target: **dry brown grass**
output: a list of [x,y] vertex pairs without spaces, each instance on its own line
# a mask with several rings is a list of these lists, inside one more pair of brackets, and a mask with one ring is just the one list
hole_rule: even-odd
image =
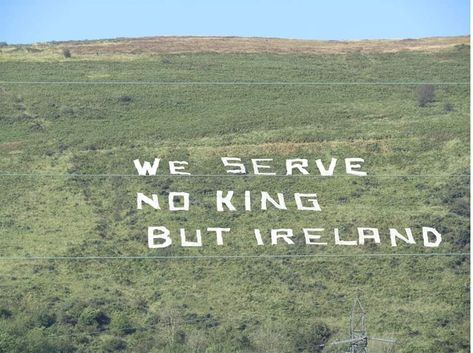
[[4,151],[9,152],[15,151],[20,149],[23,143],[23,141],[11,141],[13,142],[4,143],[0,144],[0,151]]
[[[266,38],[220,37],[184,37],[169,36],[167,37],[150,37],[106,40],[61,42],[53,45],[59,49],[68,47],[76,54],[147,54],[184,53],[210,52],[221,53],[272,53],[311,54],[324,53],[375,52],[418,51],[434,51],[446,49],[459,45],[469,45],[470,36],[442,37],[435,37],[419,39],[385,40],[361,40],[339,41],[302,40],[288,39]],[[39,43],[38,47],[49,45]]]

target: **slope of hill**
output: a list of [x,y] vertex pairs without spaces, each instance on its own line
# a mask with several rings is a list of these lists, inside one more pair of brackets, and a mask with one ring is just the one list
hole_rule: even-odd
[[[233,38],[149,38],[0,47],[0,240],[0,352],[342,352],[345,347],[332,347],[328,343],[346,337],[352,298],[359,295],[367,309],[369,334],[397,338],[396,352],[467,352],[469,348],[469,257],[462,254],[469,252],[469,37],[390,41],[331,42]],[[277,174],[284,173],[284,160],[294,158],[319,159],[362,157],[369,176],[364,178],[342,176],[329,178],[305,177],[218,177],[226,173],[219,161],[220,156],[240,157],[248,164],[251,158],[273,158]],[[243,191],[316,192],[324,211],[306,214],[295,211],[216,212],[212,195],[216,189]],[[147,248],[147,226],[164,224],[175,234],[180,226],[190,230],[215,226],[231,227],[234,231],[223,248],[211,243],[199,249],[180,248],[154,249]],[[300,242],[303,227],[338,228],[352,238],[356,225],[383,229],[383,243],[348,248],[307,246]],[[188,213],[136,209],[136,192],[155,193],[164,198],[172,191],[188,191],[195,198]],[[136,178],[133,159],[187,160],[195,177]],[[439,228],[444,240],[440,248],[428,249],[419,244],[390,248],[386,229],[413,227],[417,238],[422,225]],[[294,228],[298,240],[295,245],[254,246],[251,229]],[[427,82],[435,94],[426,104],[418,104],[418,88]],[[73,57],[64,59],[61,49],[70,48]],[[372,345],[372,353],[387,348]],[[445,256],[427,256],[434,252]],[[139,256],[162,256],[154,259]]]
[[[424,52],[448,50],[455,47],[468,46],[470,41],[469,36],[446,37],[434,37],[418,39],[383,40],[364,40],[336,41],[304,40],[273,38],[215,37],[184,37],[165,36],[161,37],[122,38],[103,40],[70,41],[62,42],[38,43],[30,45],[5,45],[0,48],[1,55],[0,60],[11,57],[21,60],[49,57],[54,60],[54,55],[61,54],[61,50],[67,48],[75,55],[85,56],[107,56],[129,60],[144,55],[178,54],[185,53],[257,54],[266,53],[298,55],[309,54],[338,54],[361,53],[391,53],[412,51],[416,52],[420,51]],[[27,56],[22,54],[26,52]]]

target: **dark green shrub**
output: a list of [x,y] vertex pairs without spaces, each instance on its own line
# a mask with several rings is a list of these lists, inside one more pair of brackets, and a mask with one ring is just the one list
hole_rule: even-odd
[[64,48],[63,50],[63,54],[64,58],[71,58],[72,55],[70,50],[68,48]]
[[56,315],[53,313],[51,313],[46,311],[42,311],[38,314],[37,319],[38,324],[40,327],[44,327],[46,328],[52,326],[56,321]]
[[468,198],[466,197],[462,197],[464,198],[458,198],[453,201],[450,207],[451,211],[461,216],[465,217],[469,217],[470,215],[470,203]]
[[21,103],[16,103],[14,106],[16,110],[23,111],[27,110],[26,109],[26,108],[25,104],[20,102]]
[[98,309],[87,307],[81,313],[79,317],[78,324],[85,326],[104,326],[109,324],[110,323],[110,319],[105,313]]
[[40,131],[44,130],[44,126],[41,122],[35,121],[37,122],[32,123],[30,127],[30,130],[33,131]]
[[106,352],[113,352],[125,350],[127,347],[126,341],[120,338],[116,337],[110,337],[105,339],[102,345],[102,349]]
[[174,339],[174,342],[178,344],[185,344],[186,342],[186,332],[180,329],[176,331]]
[[444,105],[443,109],[445,113],[452,112],[454,109],[452,104],[448,102],[447,101]]
[[125,314],[118,314],[117,316],[113,317],[111,323],[110,328],[114,331],[119,335],[125,335],[133,333],[137,330],[133,326],[133,324]]
[[133,101],[131,100],[133,100],[131,96],[126,95],[122,95],[118,97],[118,101],[122,103],[128,104],[129,103]]
[[324,345],[328,340],[332,334],[331,330],[323,323],[317,323],[308,328],[300,328],[296,333],[295,339],[295,343],[294,352],[302,352],[319,353],[323,351]]
[[8,318],[12,316],[12,312],[7,308],[3,307],[0,307],[0,318]]
[[431,103],[435,101],[435,90],[433,85],[429,84],[423,84],[417,87],[417,100],[418,104],[420,107],[424,107],[429,103]]
[[104,238],[107,236],[108,230],[108,223],[106,219],[102,218],[100,218],[97,222],[95,229],[97,234],[101,237]]
[[64,116],[68,115],[69,116],[74,115],[74,110],[73,108],[68,106],[62,105],[59,109],[59,111],[60,115]]

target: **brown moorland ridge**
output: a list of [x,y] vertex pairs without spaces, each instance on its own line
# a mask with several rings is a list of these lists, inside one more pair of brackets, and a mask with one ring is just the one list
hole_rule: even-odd
[[469,45],[471,36],[434,37],[415,39],[383,40],[308,40],[273,38],[247,37],[186,36],[155,36],[153,37],[131,38],[121,38],[104,40],[76,41],[45,43],[36,44],[37,47],[45,47],[69,48],[78,54],[165,54],[209,52],[216,53],[241,53],[322,54],[360,52],[386,52],[409,51],[434,51],[446,49],[461,45]]

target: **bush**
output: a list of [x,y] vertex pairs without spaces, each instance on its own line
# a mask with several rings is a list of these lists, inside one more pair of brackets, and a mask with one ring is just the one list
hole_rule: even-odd
[[135,332],[136,330],[133,326],[132,322],[130,321],[126,315],[122,314],[118,314],[117,316],[113,317],[111,323],[110,328],[115,331],[118,335],[131,334]]
[[26,107],[24,103],[16,103],[14,106],[16,110],[21,111],[27,110],[26,109]]
[[127,346],[126,341],[123,340],[117,337],[110,337],[105,339],[102,345],[103,350],[106,352],[114,352],[123,350],[127,348]]
[[443,109],[445,113],[452,112],[454,109],[452,104],[448,102],[447,101],[444,105],[444,108]]
[[429,103],[431,103],[435,101],[435,90],[433,85],[429,84],[424,84],[417,87],[417,100],[418,104],[420,107],[424,107]]
[[40,311],[37,316],[37,320],[36,320],[39,327],[42,327],[47,328],[55,324],[56,320],[56,316],[54,313],[50,313],[46,311]]
[[0,307],[0,318],[10,318],[12,315],[11,309],[10,311],[9,309],[4,307]]
[[62,116],[71,116],[75,113],[73,108],[65,105],[61,105],[59,109],[59,114]]
[[99,310],[90,307],[86,307],[81,313],[79,317],[78,323],[81,325],[86,326],[102,326],[106,325],[110,323],[110,319],[106,314]]
[[294,352],[303,352],[318,353],[322,352],[324,345],[332,335],[331,331],[326,324],[322,323],[316,323],[307,328],[299,328],[295,338],[295,343]]
[[[44,126],[41,122],[37,121],[30,125],[30,130],[33,131],[42,131],[44,130]],[[31,117],[28,115],[26,115],[22,117]]]
[[177,330],[174,336],[174,342],[181,345],[186,343],[187,337],[185,331],[184,331],[180,329],[178,330]]
[[[101,237],[104,238],[107,236],[108,230],[108,223],[106,219],[101,217],[97,222],[95,229],[96,233]],[[97,148],[93,149],[91,150],[94,150],[99,149]]]
[[123,96],[119,96],[118,99],[119,102],[127,104],[131,102],[132,101],[132,97],[131,97],[127,95],[121,95]]
[[64,48],[63,50],[63,54],[64,58],[71,58],[72,55],[70,50],[68,48]]

